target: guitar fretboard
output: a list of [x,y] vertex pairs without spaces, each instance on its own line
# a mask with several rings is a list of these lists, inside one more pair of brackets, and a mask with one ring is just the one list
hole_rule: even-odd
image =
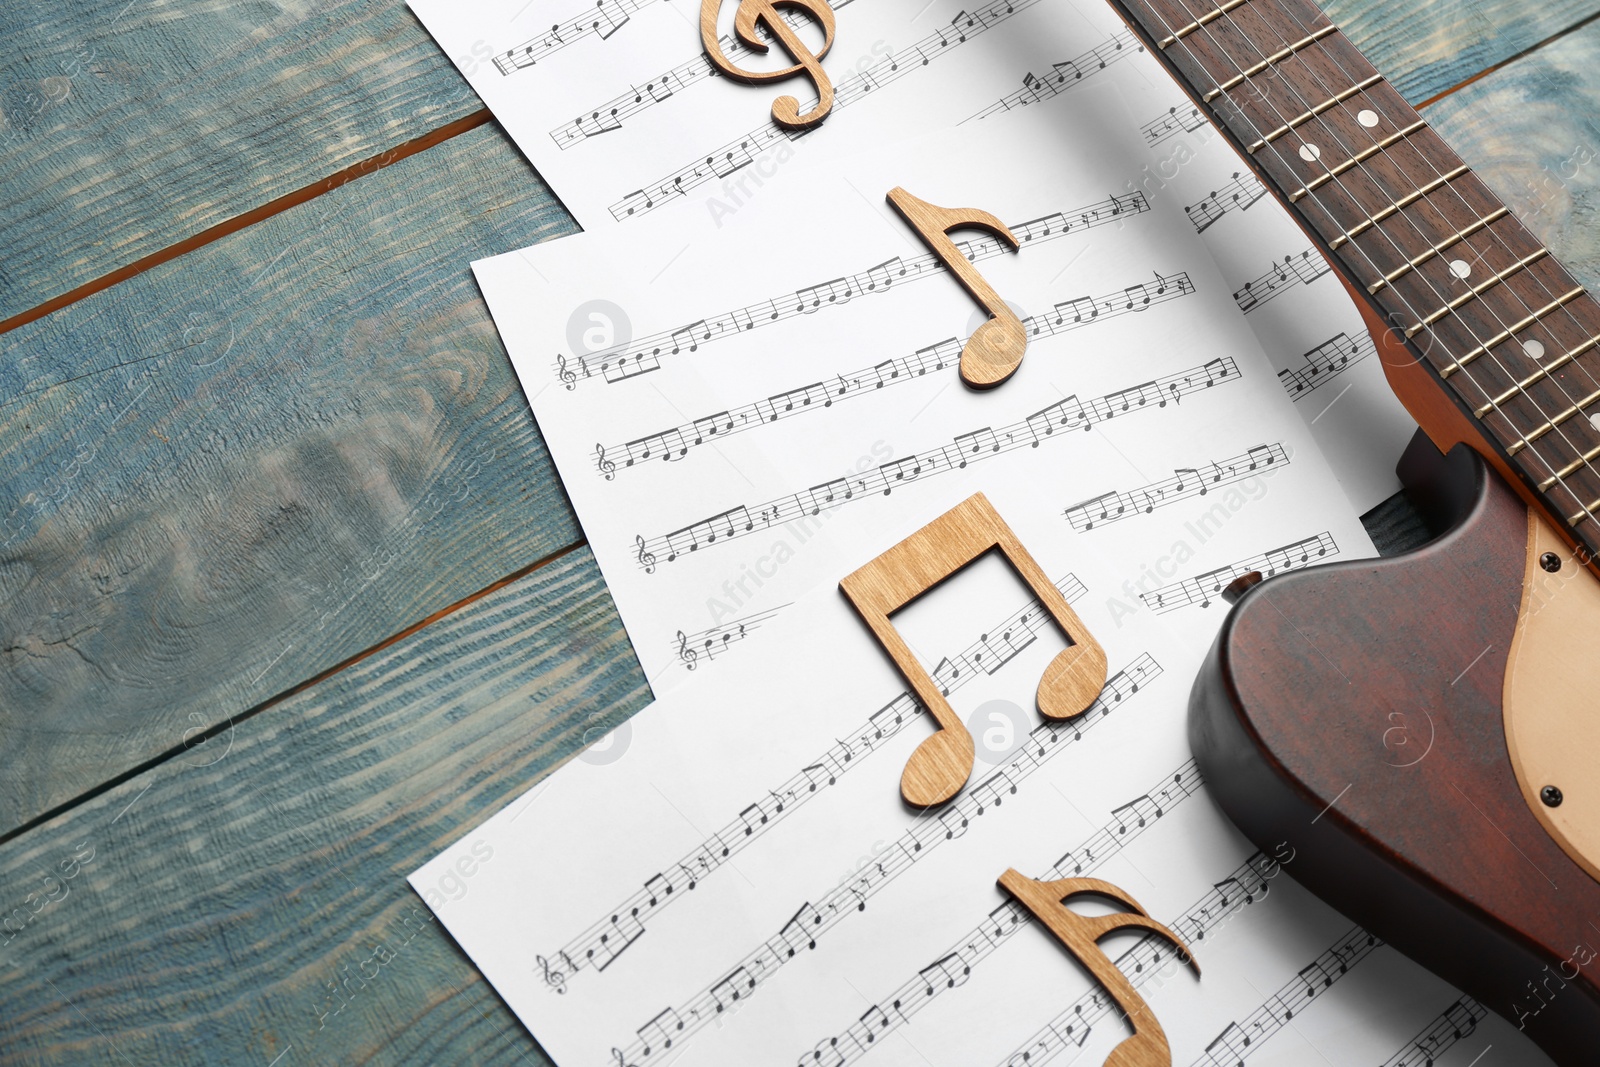
[[1363,290],[1417,358],[1436,371],[1436,384],[1480,426],[1508,463],[1593,552],[1600,543],[1600,318],[1600,307],[1314,4],[1297,0],[1111,0],[1275,193]]

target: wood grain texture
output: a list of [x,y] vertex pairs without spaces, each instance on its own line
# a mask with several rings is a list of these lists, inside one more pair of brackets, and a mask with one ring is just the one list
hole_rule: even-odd
[[0,320],[249,209],[482,108],[478,99],[402,2],[310,0],[294,3],[127,4],[127,0],[65,0],[52,4],[7,4],[0,12],[0,175]]
[[1530,48],[1600,10],[1595,0],[1560,0],[1550,3],[1531,4],[1493,0],[1453,0],[1423,3],[1385,3],[1380,0],[1328,0],[1319,5],[1412,105],[1425,101]]
[[925,738],[909,757],[901,779],[901,795],[907,803],[921,808],[941,804],[955,796],[968,781],[975,759],[974,743],[966,724],[945,699],[945,691],[927,672],[892,623],[892,615],[990,551],[996,551],[1022,579],[1069,642],[1046,667],[1036,692],[1039,713],[1051,720],[1068,720],[1088,710],[1107,682],[1107,658],[1102,647],[1072,609],[1065,596],[1047,576],[983,494],[978,492],[842,579],[839,585],[938,726],[935,733]]
[[[281,1063],[548,1063],[404,881],[407,874],[528,788],[588,740],[626,719],[650,698],[592,556],[582,547],[311,690],[252,718],[0,848],[5,930],[0,932],[0,1063],[267,1064],[292,1047]],[[56,897],[28,914],[28,893]],[[445,891],[470,900],[471,878]],[[71,879],[61,860],[80,860]]]
[[0,337],[0,521],[0,832],[339,662],[578,538],[577,526],[470,272],[469,258],[524,246],[571,227],[532,172],[493,127],[476,130]]
[[[56,4],[13,4],[0,11],[0,319],[5,319],[296,189],[312,186],[357,161],[370,159],[479,109],[482,104],[404,5],[396,0],[307,0],[294,4],[127,5],[126,0],[64,0]],[[1512,0],[1447,0],[1423,5],[1337,0],[1327,10],[1412,102],[1426,99],[1600,10],[1598,0],[1561,0],[1532,6]]]
[[1600,23],[1593,24],[1518,60],[1426,108],[1425,116],[1481,177],[1589,289],[1600,290],[1600,116]]
[[931,204],[896,186],[885,197],[929,249],[990,317],[967,339],[960,356],[960,375],[973,388],[988,388],[1001,384],[1018,369],[1025,353],[1028,335],[1019,318],[948,236],[953,229],[975,229],[989,233],[1014,252],[1020,247],[1017,239],[1004,223],[987,211],[971,208],[947,208]]

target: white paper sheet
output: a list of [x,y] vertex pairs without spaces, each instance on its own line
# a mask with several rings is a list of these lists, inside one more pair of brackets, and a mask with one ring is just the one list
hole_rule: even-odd
[[[1033,878],[1093,876],[1116,883],[1187,941],[1204,971],[1198,979],[1160,939],[1116,935],[1105,944],[1166,1029],[1177,1064],[1468,1065],[1492,1045],[1497,1062],[1545,1062],[1511,1027],[1345,920],[1282,875],[1295,857],[1261,855],[1221,818],[1198,779],[1184,739],[1187,693],[1208,628],[1198,614],[1113,620],[1106,606],[1118,578],[1076,542],[1049,538],[1038,515],[1016,527],[1106,649],[1113,673],[1100,701],[1076,721],[1046,725],[1032,708],[1036,680],[1063,640],[1001,561],[987,557],[895,618],[925,666],[957,664],[948,699],[973,733],[979,758],[966,790],[944,808],[917,814],[898,800],[900,768],[930,727],[877,645],[833,589],[803,599],[767,629],[782,654],[738,659],[654,704],[612,734],[595,756],[573,761],[415,874],[410,881],[559,1066],[857,1064],[974,1067],[1102,1062],[1127,1025],[1075,964],[994,883],[1010,866]],[[1030,515],[1028,487],[1012,484],[991,495],[1003,515]],[[902,535],[952,501],[927,499],[904,517]]]
[[[767,111],[782,91],[805,93],[796,81],[755,88],[716,75],[699,49],[696,9],[666,0],[603,0],[594,6],[506,0],[464,5],[438,0],[412,0],[412,7],[585,229],[631,228],[663,215],[692,215],[722,227],[787,169],[951,124],[973,132],[1005,114],[1028,114],[1026,137],[1053,137],[1063,113],[1097,109],[1097,89],[1114,80],[1125,95],[1122,122],[1096,130],[1095,148],[1122,155],[1138,144],[1148,155],[1117,193],[1135,191],[1193,206],[1225,187],[1243,164],[1207,125],[1101,0],[997,0],[965,7],[952,0],[872,0],[837,5],[838,39],[825,64],[838,89],[835,113],[819,128],[797,137],[774,126]],[[1357,512],[1367,510],[1399,488],[1392,469],[1414,426],[1391,395],[1375,359],[1359,359],[1365,337],[1359,317],[1333,275],[1252,311],[1249,321],[1277,370],[1294,376],[1284,386],[1339,379],[1334,389],[1296,391],[1297,409],[1321,444]],[[1217,221],[1202,236],[1236,289],[1308,243],[1275,200],[1267,198]],[[750,69],[777,64],[728,47]],[[1339,337],[1357,338],[1348,358]],[[726,30],[735,7],[730,2],[721,15]]]
[[[1094,112],[1059,118],[1059,138],[1024,137],[1026,122],[1000,121],[980,133],[938,134],[838,163],[839,176],[781,184],[715,231],[688,219],[666,219],[641,230],[583,235],[475,264],[480,283],[636,649],[658,694],[746,640],[776,611],[819,583],[831,584],[882,548],[875,531],[935,486],[955,499],[1013,478],[1027,483],[1060,538],[1090,543],[1114,560],[1126,581],[1120,613],[1163,612],[1210,601],[1234,574],[1372,551],[1204,249],[1166,201],[1115,192],[1138,167],[1137,154],[1076,152],[1103,127],[1126,121],[1110,75]],[[1016,226],[1023,250],[1005,254],[991,237],[964,246],[1031,328],[1028,353],[1014,379],[987,393],[963,388],[954,369],[962,341],[986,317],[881,199],[896,183],[937,204],[976,204]],[[1273,504],[1250,508],[1234,483],[1272,467]],[[1204,492],[1206,521],[1188,525],[1171,505]]]

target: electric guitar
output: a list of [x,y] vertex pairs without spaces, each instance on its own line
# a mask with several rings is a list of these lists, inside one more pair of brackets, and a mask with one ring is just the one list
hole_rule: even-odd
[[1336,564],[1287,574],[1241,591],[1191,695],[1190,739],[1211,788],[1232,820],[1260,847],[1295,851],[1287,870],[1335,907],[1512,1021],[1562,1065],[1600,1064],[1600,581],[1600,307],[1317,8],[1301,0],[1111,0],[1112,4],[1298,221],[1339,273],[1365,318],[1392,388],[1423,429],[1400,463],[1403,483],[1443,533],[1412,556]]

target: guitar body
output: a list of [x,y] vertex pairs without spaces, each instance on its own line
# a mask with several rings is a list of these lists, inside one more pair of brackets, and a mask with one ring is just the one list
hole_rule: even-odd
[[[1507,663],[1527,653],[1530,634],[1524,595],[1530,527],[1527,505],[1466,445],[1457,445],[1446,458],[1420,433],[1399,466],[1403,482],[1441,536],[1408,556],[1334,564],[1286,574],[1253,587],[1236,604],[1207,659],[1191,697],[1190,737],[1205,778],[1230,818],[1260,847],[1295,850],[1286,870],[1334,907],[1521,1027],[1561,1065],[1600,1063],[1600,882],[1545,828],[1537,811],[1540,783],[1521,783],[1506,738]],[[1591,748],[1585,761],[1588,782],[1568,781],[1569,804],[1585,801],[1600,787],[1600,760]],[[1583,675],[1600,656],[1600,616],[1579,637],[1590,651],[1572,669]],[[1600,692],[1589,691],[1579,711],[1600,720]],[[1563,564],[1572,582],[1597,582],[1569,557]],[[1533,700],[1524,715],[1562,714],[1565,709]]]

